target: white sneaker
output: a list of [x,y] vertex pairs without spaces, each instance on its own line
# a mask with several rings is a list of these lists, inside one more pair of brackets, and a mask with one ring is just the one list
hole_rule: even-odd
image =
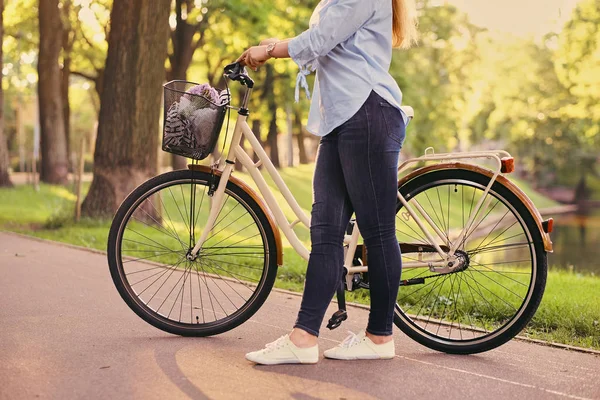
[[314,364],[318,362],[319,356],[318,345],[307,348],[302,348],[298,347],[289,339],[289,335],[285,335],[273,342],[266,345],[265,349],[246,354],[246,359],[256,363],[266,365],[289,364]]
[[393,340],[384,344],[379,345],[374,343],[367,337],[364,331],[357,335],[356,335],[349,331],[350,334],[342,343],[335,347],[324,352],[324,356],[327,358],[343,360],[358,360],[381,359],[392,359],[395,355],[395,348]]

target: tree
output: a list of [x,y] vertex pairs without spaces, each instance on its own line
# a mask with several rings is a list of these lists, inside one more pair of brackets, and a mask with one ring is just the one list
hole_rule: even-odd
[[[206,2],[200,7],[192,0],[175,0],[175,22],[171,32],[171,44],[168,59],[170,67],[167,71],[167,80],[186,80],[189,68],[192,63],[196,50],[205,46],[207,42],[208,27],[220,33],[213,41],[214,51],[204,51],[209,55],[205,60],[208,67],[208,80],[214,85],[221,86],[222,82],[221,71],[225,60],[237,56],[241,50],[229,45],[234,34],[243,35],[243,40],[247,40],[251,43],[257,37],[257,33],[266,31],[268,17],[274,9],[274,5],[268,0],[256,0],[252,3],[242,0],[213,0]],[[172,154],[172,164],[174,169],[183,169],[187,167],[187,160],[183,157]],[[233,50],[234,55],[229,56],[228,50]]]
[[62,24],[58,0],[40,0],[39,7],[39,32],[40,36],[38,66],[38,90],[41,136],[41,170],[40,177],[41,181],[54,184],[67,184],[68,172],[68,158],[63,105],[63,101],[61,93],[61,83],[62,77],[59,62],[62,46]]
[[[0,187],[13,186],[8,173],[9,165],[9,157],[6,138],[4,134],[4,129],[3,106],[4,100],[2,83],[2,79],[0,76]],[[0,0],[0,42],[1,44],[4,37],[4,24],[3,20],[4,8],[4,0]],[[0,70],[2,70],[3,50],[0,44]]]
[[306,151],[306,147],[304,141],[306,136],[304,127],[302,123],[302,116],[300,112],[300,108],[296,106],[296,110],[294,112],[294,124],[297,131],[296,136],[297,134],[297,141],[299,152],[299,164],[308,164],[309,162]]
[[407,51],[397,50],[394,55],[390,72],[398,82],[404,94],[403,103],[414,107],[417,122],[411,126],[403,151],[417,155],[430,146],[435,146],[436,151],[452,150],[461,145],[465,135],[462,131],[470,99],[475,91],[473,87],[473,76],[477,72],[478,60],[477,38],[481,30],[470,23],[466,14],[448,3],[434,7],[431,0],[418,0],[419,28],[421,35],[418,46]]
[[581,0],[574,11],[571,19],[566,25],[558,41],[559,45],[556,54],[556,66],[561,81],[578,100],[574,107],[566,111],[572,116],[578,118],[590,118],[595,120],[596,129],[600,118],[600,93],[597,89],[600,85],[600,0]]
[[266,64],[265,66],[266,74],[265,81],[263,85],[263,101],[265,101],[270,111],[271,115],[267,137],[267,143],[269,147],[269,157],[276,168],[280,168],[278,144],[277,113],[278,108],[276,102],[274,90],[275,81],[274,72],[274,68],[272,64]]
[[[70,13],[71,19],[71,25],[73,33],[72,63],[70,73],[73,75],[83,78],[94,84],[95,91],[98,99],[101,97],[104,77],[104,69],[106,62],[107,43],[110,12],[112,7],[112,0],[96,0],[86,8],[80,5],[74,9],[75,12]],[[93,23],[83,23],[77,16],[81,13],[85,13]],[[93,101],[97,97],[92,96]]]
[[[204,32],[208,23],[208,8],[204,8],[205,12],[195,10],[193,0],[175,0],[175,17],[176,23],[175,27],[171,32],[172,51],[168,56],[170,68],[167,72],[167,80],[187,80],[187,72],[193,58],[194,53],[204,42]],[[173,154],[171,154],[173,169],[185,169],[187,166],[187,158]],[[194,18],[193,14],[197,14],[194,22],[190,23]]]
[[109,45],[102,92],[98,134],[94,158],[94,179],[82,207],[83,215],[95,217],[111,216],[128,193],[143,181],[157,173],[158,123],[161,101],[161,84],[164,78],[164,64],[161,60],[166,60],[169,23],[170,0],[123,0],[114,3],[111,15],[111,25],[108,41]]

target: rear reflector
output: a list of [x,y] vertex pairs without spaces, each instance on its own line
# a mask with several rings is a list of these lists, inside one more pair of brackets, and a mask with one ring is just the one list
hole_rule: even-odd
[[514,158],[512,157],[506,157],[501,159],[501,166],[502,164],[501,172],[504,173],[511,173],[515,170],[514,163]]
[[542,226],[544,231],[547,233],[551,233],[553,230],[553,225],[554,221],[553,218],[549,218],[548,220],[542,222]]

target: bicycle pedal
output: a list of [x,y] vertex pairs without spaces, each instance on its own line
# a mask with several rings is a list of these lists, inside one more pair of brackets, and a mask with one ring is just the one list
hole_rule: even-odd
[[328,323],[327,327],[331,330],[335,329],[341,325],[341,323],[347,319],[347,314],[346,310],[337,310],[329,320]]

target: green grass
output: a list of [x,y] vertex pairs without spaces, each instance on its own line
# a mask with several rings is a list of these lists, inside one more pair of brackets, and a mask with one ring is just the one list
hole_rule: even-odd
[[[42,185],[37,193],[31,186],[21,186],[11,189],[0,189],[0,229],[14,231],[39,237],[105,251],[110,221],[83,220],[76,224],[72,219],[75,197],[67,188]],[[600,349],[600,302],[597,295],[600,291],[600,278],[550,270],[546,292],[540,308],[524,334],[534,338],[591,348]],[[277,287],[300,292],[303,286],[306,263],[289,245],[286,239],[282,237],[284,244],[284,267],[278,271]],[[296,197],[302,209],[309,214],[312,201],[312,184],[313,165],[281,170],[282,176]],[[523,182],[517,182],[539,207],[551,207],[554,203],[535,193]],[[348,300],[368,304],[367,291],[348,293]],[[298,226],[294,229],[308,248],[309,235],[306,227]],[[284,206],[284,212],[290,221],[297,219],[289,207]],[[235,176],[253,185],[246,174],[235,172]],[[273,190],[279,204],[284,204],[283,197],[278,191]],[[434,303],[428,305],[439,315],[439,305]],[[459,221],[459,216],[451,213],[451,222]],[[437,297],[450,301],[441,290]],[[474,306],[463,300],[465,310]],[[493,321],[498,315],[489,315],[489,320]],[[268,179],[268,184],[275,190],[275,185]],[[410,277],[410,271],[406,271],[404,277]],[[152,230],[145,228],[149,233],[144,234],[153,235]]]
[[529,337],[560,343],[565,343],[588,348],[600,349],[600,278],[564,271],[550,271],[545,292],[541,306],[529,326],[526,333]]
[[24,185],[9,189],[0,189],[0,204],[2,212],[0,214],[0,226],[7,228],[13,227],[17,228],[41,226],[45,224],[52,218],[58,217],[70,207],[74,211],[74,207],[76,196],[66,187],[53,186],[41,184],[38,192],[30,185]]

